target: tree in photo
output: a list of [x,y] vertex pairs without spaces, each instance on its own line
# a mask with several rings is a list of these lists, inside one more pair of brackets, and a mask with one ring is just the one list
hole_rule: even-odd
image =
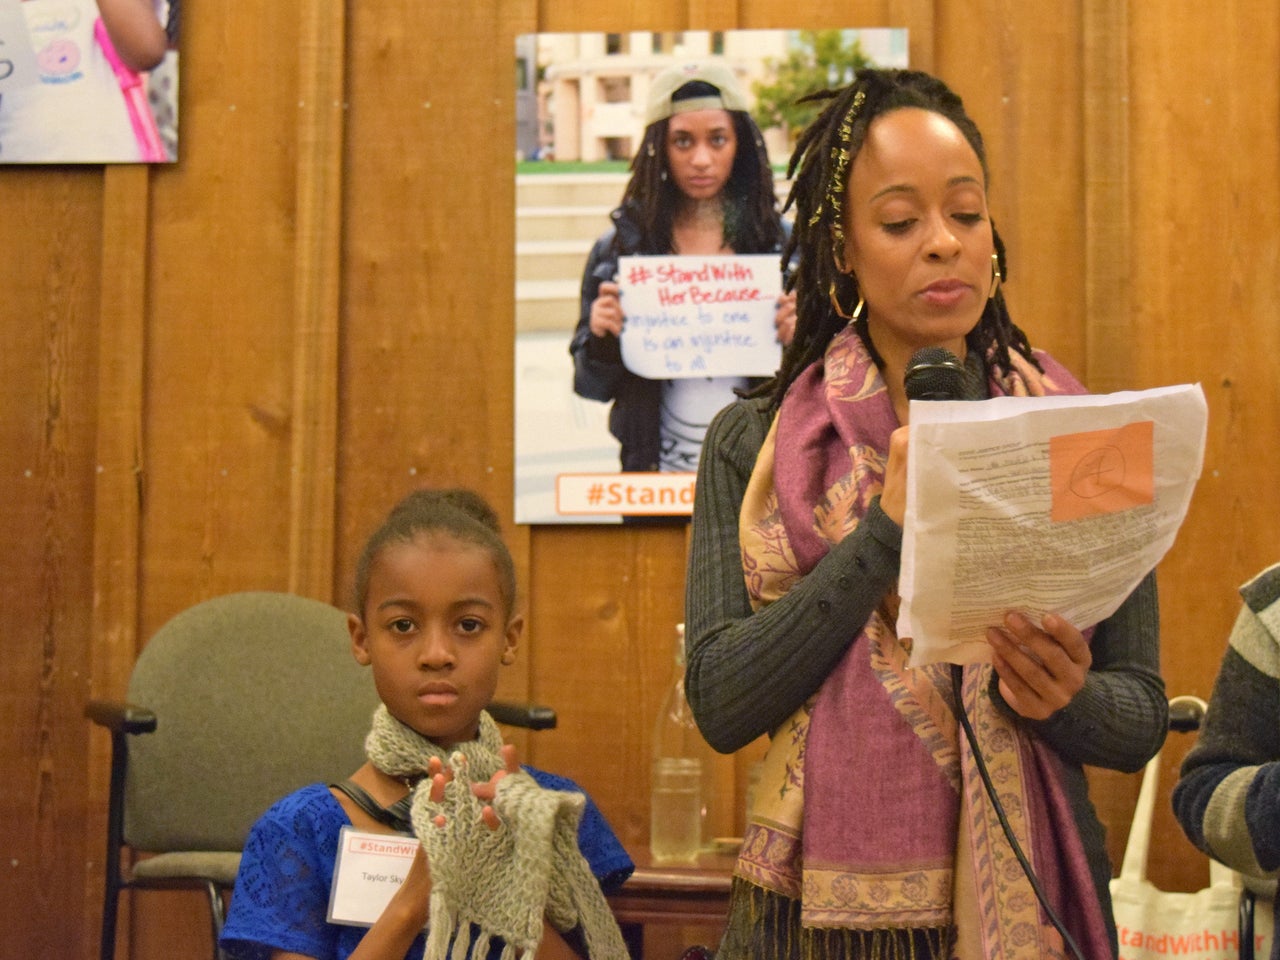
[[806,126],[817,114],[820,105],[797,102],[803,97],[818,90],[837,87],[851,82],[857,69],[873,65],[855,33],[845,30],[799,31],[788,55],[783,59],[767,58],[766,63],[773,82],[756,82],[752,87],[757,101],[751,115],[761,129],[778,127],[786,133],[789,144],[794,144],[795,134]]

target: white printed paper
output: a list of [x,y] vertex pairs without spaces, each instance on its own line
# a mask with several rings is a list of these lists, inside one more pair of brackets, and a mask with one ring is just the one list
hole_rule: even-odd
[[620,340],[623,364],[631,372],[649,379],[674,379],[703,376],[770,376],[776,372],[781,354],[774,325],[782,279],[778,254],[716,256],[621,256],[618,279],[625,322]]
[[1035,622],[1052,611],[1083,630],[1110,616],[1172,546],[1202,468],[1208,408],[1198,384],[1102,395],[994,398],[984,401],[911,402],[906,505],[900,583],[899,636],[912,639],[911,666],[938,661],[961,663],[990,661],[985,629],[1000,624],[1008,611],[1021,611]]
[[407,874],[420,842],[411,836],[360,831],[347,825],[341,829],[328,914],[328,922],[348,925],[371,926],[382,913]]

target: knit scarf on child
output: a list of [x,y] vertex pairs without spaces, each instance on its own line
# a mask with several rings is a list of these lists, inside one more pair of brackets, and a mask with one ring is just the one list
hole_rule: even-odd
[[431,869],[430,922],[424,960],[445,960],[446,956],[486,958],[492,939],[503,941],[502,960],[534,954],[542,937],[544,916],[562,933],[580,927],[592,960],[627,960],[627,949],[598,883],[577,844],[577,830],[586,799],[581,793],[544,789],[524,770],[501,778],[492,805],[502,823],[494,830],[480,820],[484,802],[474,795],[471,784],[484,782],[504,767],[500,752],[503,738],[487,711],[480,714],[478,739],[444,750],[392,716],[385,706],[378,707],[365,745],[368,758],[377,769],[396,778],[423,777],[433,756],[454,774],[441,803],[430,800],[431,780],[422,779],[413,796],[410,815],[415,834],[425,845]]

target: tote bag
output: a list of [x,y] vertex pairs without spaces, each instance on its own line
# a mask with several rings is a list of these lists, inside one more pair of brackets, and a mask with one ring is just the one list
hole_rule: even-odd
[[[1238,875],[1226,866],[1210,859],[1210,886],[1195,892],[1169,892],[1158,889],[1146,879],[1149,844],[1159,778],[1159,754],[1147,763],[1119,877],[1111,879],[1110,887],[1119,941],[1119,960],[1251,960],[1253,954],[1241,951],[1238,907],[1242,888]],[[1265,960],[1266,954],[1259,954],[1259,960]]]

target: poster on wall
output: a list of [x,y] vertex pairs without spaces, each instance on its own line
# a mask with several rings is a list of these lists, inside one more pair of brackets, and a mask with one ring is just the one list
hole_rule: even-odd
[[177,160],[178,52],[179,0],[118,0],[100,5],[94,0],[0,0],[0,164],[84,163],[167,163]]
[[906,67],[907,30],[879,29],[775,30],[529,34],[516,38],[515,520],[522,523],[681,522],[691,513],[696,468],[705,427],[719,409],[775,372],[790,328],[780,251],[785,229],[786,166],[796,136],[818,109],[795,101],[811,91],[847,83],[858,66]]

